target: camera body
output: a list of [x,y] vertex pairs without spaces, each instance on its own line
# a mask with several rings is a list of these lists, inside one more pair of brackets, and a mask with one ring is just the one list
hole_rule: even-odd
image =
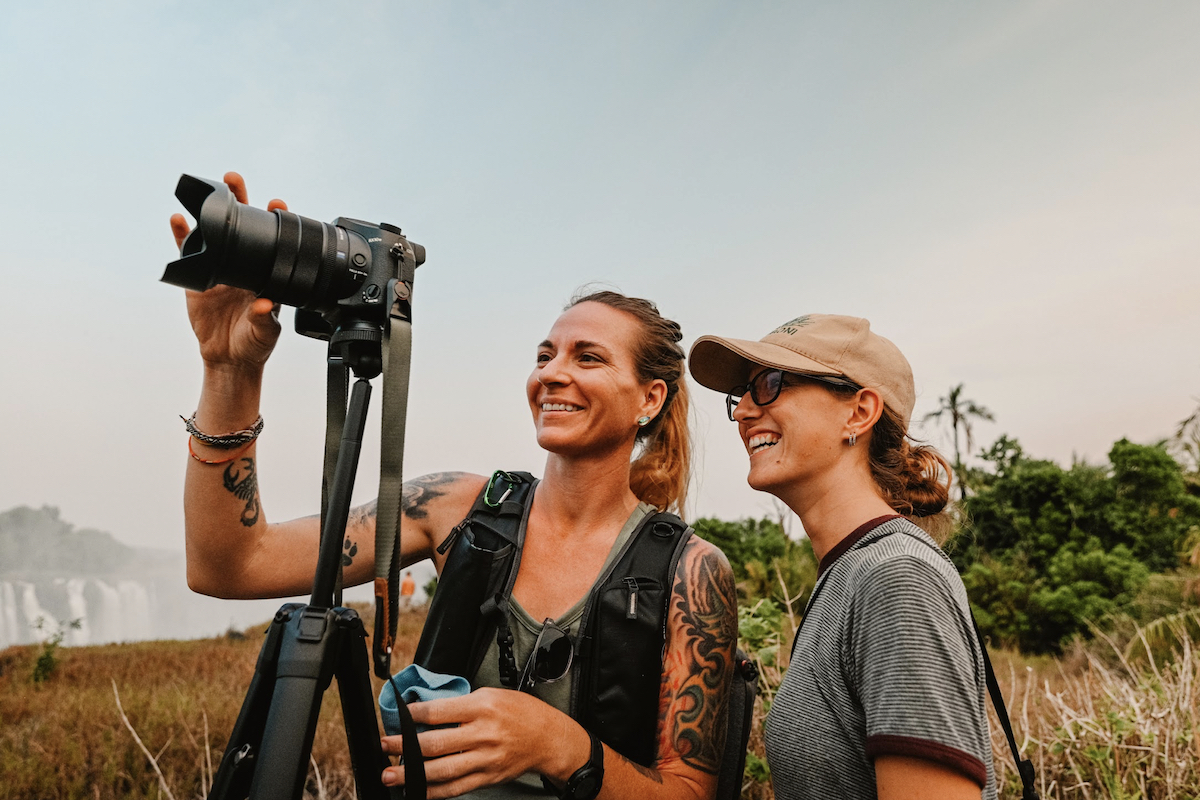
[[[340,217],[329,224],[336,237],[345,237],[347,244],[345,271],[353,276],[357,284],[355,290],[333,303],[315,307],[297,307],[296,331],[302,335],[328,340],[349,324],[372,322],[382,326],[386,324],[389,311],[387,302],[389,285],[394,279],[404,283],[407,289],[411,289],[416,268],[424,259],[424,249],[411,243],[403,236],[400,228],[386,223],[374,224],[352,218]],[[403,297],[408,293],[402,288]]]
[[416,267],[426,260],[423,246],[408,241],[397,226],[340,217],[327,224],[282,210],[267,211],[238,203],[225,183],[184,175],[177,184],[175,195],[197,221],[181,248],[180,258],[166,265],[162,281],[201,292],[221,283],[250,290],[259,296],[296,308],[296,330],[303,335],[330,341],[332,348],[344,348],[346,356],[377,349],[391,310],[392,294],[407,307]]

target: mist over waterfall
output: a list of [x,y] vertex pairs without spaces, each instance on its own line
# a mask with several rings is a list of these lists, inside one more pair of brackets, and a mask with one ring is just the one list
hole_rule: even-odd
[[[187,587],[183,553],[127,546],[106,532],[76,528],[59,518],[58,509],[19,507],[0,513],[0,649],[14,645],[35,643],[61,633],[63,646],[82,646],[153,639],[185,639],[219,635],[230,629],[268,622],[283,600],[227,601],[196,594]],[[347,599],[364,600],[371,596],[370,587],[347,593]]]

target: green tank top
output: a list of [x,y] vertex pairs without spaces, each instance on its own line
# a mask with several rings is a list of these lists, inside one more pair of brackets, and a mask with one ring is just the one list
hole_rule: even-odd
[[[515,660],[519,673],[532,653],[536,640],[544,625],[544,620],[534,620],[514,598],[510,598],[509,626],[514,639],[513,647]],[[538,773],[527,773],[513,782],[479,789],[460,796],[472,800],[524,800],[558,795],[546,791]],[[530,693],[555,708],[569,715],[572,677],[570,671],[564,679],[551,683],[537,683]],[[656,512],[656,507],[640,502],[620,531],[597,577],[604,574],[637,528],[646,517]],[[499,649],[494,637],[471,684],[473,689],[485,687],[504,688],[499,676]],[[578,635],[582,614],[592,594],[590,590],[554,622],[562,629],[568,631],[574,642]]]

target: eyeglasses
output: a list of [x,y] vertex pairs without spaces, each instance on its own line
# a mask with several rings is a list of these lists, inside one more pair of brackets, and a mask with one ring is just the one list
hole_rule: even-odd
[[757,374],[749,383],[733,387],[726,397],[727,413],[730,421],[735,421],[734,412],[744,395],[749,394],[755,404],[759,406],[765,406],[774,402],[778,398],[785,383],[785,377],[791,385],[805,381],[817,382],[858,391],[861,387],[848,379],[832,376],[789,373],[778,369],[767,369]]
[[523,671],[518,688],[522,691],[529,691],[538,683],[552,683],[562,679],[568,674],[573,660],[573,644],[568,632],[559,627],[552,619],[547,618],[536,640],[532,651]]

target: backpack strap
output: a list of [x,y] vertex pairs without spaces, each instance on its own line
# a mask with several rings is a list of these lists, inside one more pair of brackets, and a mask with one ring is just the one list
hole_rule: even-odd
[[667,621],[676,568],[683,549],[694,531],[675,515],[663,512],[647,515],[594,586],[580,623],[573,673],[571,716],[621,755],[642,766],[652,766],[656,755],[656,740]]
[[759,673],[752,659],[740,648],[735,651],[732,678],[728,698],[726,739],[718,774],[718,782],[715,800],[737,800],[741,797],[755,701],[757,694]]
[[507,600],[518,570],[523,539],[522,532],[537,481],[530,473],[497,471],[491,478],[466,516],[437,548],[440,554],[448,553],[413,661],[431,671],[473,678],[486,652],[493,630],[508,639],[511,654],[511,633],[507,638]]

